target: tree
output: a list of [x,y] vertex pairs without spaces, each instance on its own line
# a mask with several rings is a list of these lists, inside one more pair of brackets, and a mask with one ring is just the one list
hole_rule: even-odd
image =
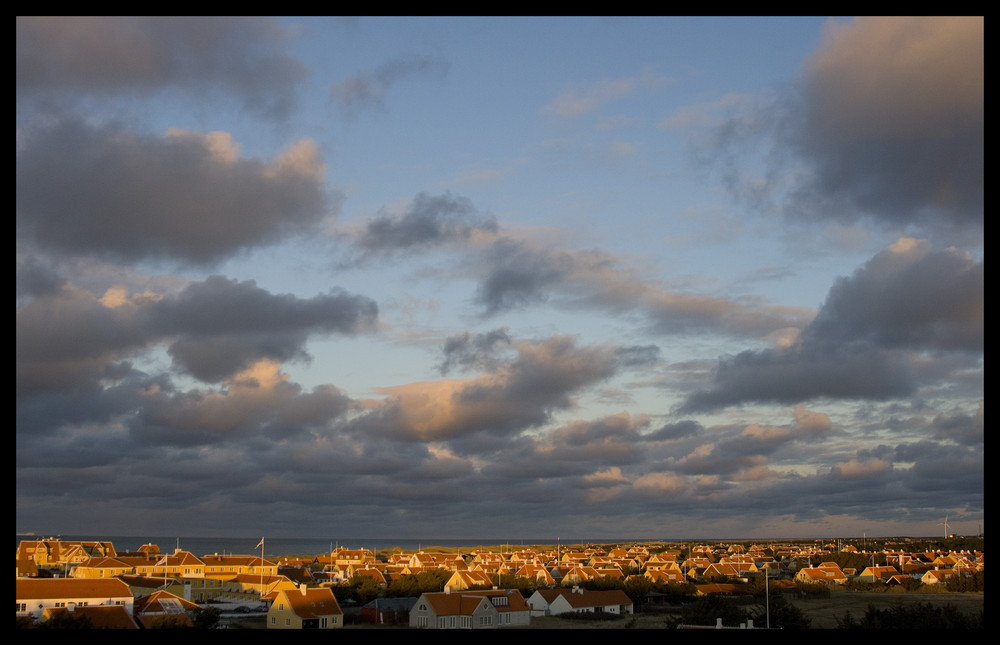
[[191,613],[191,617],[194,628],[199,629],[217,629],[220,619],[220,611],[214,607],[201,607]]
[[901,602],[892,607],[880,610],[871,604],[859,621],[846,611],[844,618],[837,621],[841,629],[908,629],[984,629],[984,615],[982,611],[977,614],[965,614],[952,605],[935,606],[931,603],[914,603],[910,605],[905,605]]
[[755,627],[766,627],[788,629],[808,629],[812,621],[797,607],[784,598],[780,592],[769,594],[767,605],[752,615]]

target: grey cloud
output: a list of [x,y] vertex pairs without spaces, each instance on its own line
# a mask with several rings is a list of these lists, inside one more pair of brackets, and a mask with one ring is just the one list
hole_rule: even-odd
[[203,282],[191,284],[175,297],[164,299],[152,306],[148,314],[153,328],[166,337],[178,337],[168,348],[173,359],[187,371],[205,381],[216,381],[246,367],[260,359],[287,360],[306,357],[304,346],[308,336],[332,332],[349,334],[372,329],[377,321],[378,306],[368,298],[336,290],[306,300],[289,294],[276,295],[259,288],[253,280],[240,282],[213,275]]
[[954,249],[933,251],[926,244],[912,240],[902,240],[876,256],[850,278],[841,278],[834,284],[820,313],[804,333],[805,339],[815,338],[834,343],[867,339],[880,346],[931,349],[959,349],[976,352],[984,350],[984,297],[985,289],[984,262],[974,262],[969,256]]
[[325,386],[304,394],[299,385],[290,382],[262,383],[246,380],[229,384],[226,391],[210,391],[158,392],[145,395],[141,409],[129,426],[129,433],[140,442],[151,442],[156,445],[193,446],[240,442],[249,449],[248,441],[255,437],[269,450],[276,443],[287,441],[310,428],[327,426],[353,407],[353,402],[336,388]]
[[494,216],[478,213],[468,199],[447,195],[433,196],[422,193],[417,195],[405,213],[400,216],[383,215],[369,222],[356,243],[366,252],[380,254],[467,240],[477,232],[497,234],[498,226]]
[[829,24],[823,44],[806,64],[802,87],[804,120],[794,142],[805,157],[815,164],[815,183],[806,190],[841,199],[865,212],[893,222],[919,221],[931,213],[959,224],[982,225],[984,202],[984,63],[984,19],[980,17],[861,17],[845,25]]
[[164,138],[133,134],[114,127],[93,126],[69,119],[54,126],[27,130],[17,154],[17,235],[58,253],[103,256],[132,262],[148,258],[191,261],[207,265],[251,247],[268,244],[294,234],[305,234],[329,211],[316,148],[309,142],[301,142],[270,163],[238,158],[235,146],[226,135],[173,134]]
[[[819,219],[853,221],[865,216],[889,226],[917,225],[941,233],[980,236],[984,222],[985,165],[984,24],[983,17],[861,17],[844,24],[829,22],[823,42],[806,63],[791,92],[759,104],[741,104],[697,146],[699,159],[721,170],[726,185],[736,198],[762,210],[777,210],[793,220],[812,221]],[[746,160],[751,159],[760,172],[746,174]]]
[[285,51],[287,31],[271,18],[245,17],[115,17],[111,16],[43,17],[18,17],[16,21],[16,80],[18,99],[66,95],[107,96],[145,94],[164,89],[178,89],[202,98],[216,94],[232,94],[249,110],[267,117],[286,117],[292,108],[297,87],[307,79],[306,67]]
[[505,327],[484,333],[471,335],[467,332],[446,339],[443,347],[444,359],[438,368],[442,375],[446,374],[454,368],[465,370],[471,369],[492,370],[499,366],[501,359],[499,355],[500,350],[511,347],[512,340]]
[[92,294],[66,286],[58,290],[38,297],[16,308],[16,375],[18,391],[25,390],[71,388],[101,378],[108,364],[122,359],[147,346],[148,338],[136,320],[132,309],[104,307]]
[[674,423],[666,424],[655,431],[643,436],[648,441],[667,441],[689,437],[694,437],[704,432],[704,427],[699,422],[692,420],[687,420]]
[[491,315],[511,309],[518,309],[546,300],[546,288],[559,283],[572,268],[572,259],[567,255],[554,255],[538,253],[519,242],[509,238],[500,238],[493,243],[485,256],[489,273],[480,283],[475,299],[483,308],[484,315]]
[[575,250],[538,248],[525,241],[504,236],[495,240],[482,257],[478,257],[484,272],[476,292],[476,300],[485,317],[553,300],[565,308],[593,308],[619,315],[623,312],[634,313],[647,321],[650,331],[657,334],[703,334],[713,332],[739,336],[765,337],[781,329],[800,328],[811,320],[813,312],[802,308],[769,306],[750,299],[743,300],[691,294],[671,290],[643,278],[614,255],[598,250]]
[[925,244],[902,239],[849,277],[836,282],[819,314],[802,333],[798,344],[787,348],[745,352],[719,360],[711,387],[691,394],[681,409],[686,411],[705,410],[746,402],[796,403],[819,397],[883,400],[912,393],[920,382],[921,372],[939,379],[945,376],[931,367],[915,370],[909,352],[944,352],[957,349],[975,354],[983,350],[984,328],[984,282],[983,265],[956,251],[932,252]]
[[932,425],[935,438],[942,440],[950,440],[960,444],[972,446],[984,443],[984,404],[980,403],[978,411],[971,415],[960,414],[950,415],[940,415],[934,418]]
[[384,64],[373,70],[366,70],[355,76],[347,78],[331,87],[330,95],[345,116],[352,117],[365,110],[384,107],[386,93],[395,84],[409,77],[429,77],[436,80],[443,78],[448,73],[449,65],[445,62],[421,55],[401,56]]
[[613,347],[578,347],[572,339],[558,336],[543,341],[515,343],[517,357],[493,370],[469,379],[407,384],[383,389],[387,397],[384,403],[351,421],[345,430],[358,436],[371,434],[409,441],[434,441],[453,440],[482,432],[510,436],[547,422],[555,411],[570,408],[576,392],[613,376],[617,368]]

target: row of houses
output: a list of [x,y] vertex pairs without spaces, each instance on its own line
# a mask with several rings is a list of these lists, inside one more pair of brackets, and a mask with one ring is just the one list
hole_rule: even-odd
[[[409,627],[428,629],[492,629],[530,625],[532,616],[559,615],[569,613],[589,613],[619,616],[633,614],[632,600],[622,591],[589,591],[578,589],[541,589],[526,600],[517,589],[502,589],[425,593],[415,600],[402,600],[401,608],[409,617]],[[16,582],[17,617],[40,621],[52,620],[68,616],[85,617],[93,627],[124,629],[152,628],[166,620],[173,626],[192,626],[190,614],[200,606],[161,589],[135,599],[128,584],[120,579],[56,578],[18,578]],[[284,588],[267,594],[264,599],[269,605],[265,623],[269,629],[337,629],[343,626],[343,612],[330,587]]]

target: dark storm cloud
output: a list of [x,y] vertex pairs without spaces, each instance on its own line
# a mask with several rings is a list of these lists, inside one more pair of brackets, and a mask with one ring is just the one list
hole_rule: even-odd
[[428,77],[435,80],[443,78],[449,70],[449,64],[423,55],[411,55],[397,58],[384,64],[373,70],[365,70],[358,74],[333,85],[330,90],[330,97],[339,107],[343,115],[350,118],[357,116],[360,112],[373,109],[380,109],[384,107],[386,94],[391,87],[399,82],[411,77]]
[[498,226],[494,216],[478,213],[468,199],[449,195],[432,196],[422,193],[417,195],[405,213],[399,216],[383,215],[370,221],[356,243],[366,252],[378,254],[468,240],[477,232],[497,234]]
[[271,18],[240,17],[20,17],[16,18],[16,82],[18,99],[73,95],[94,97],[151,93],[166,88],[180,89],[202,98],[221,92],[236,96],[246,108],[263,116],[286,117],[294,103],[295,90],[307,77],[306,67],[284,51],[288,33]]
[[377,305],[370,299],[336,290],[306,300],[289,294],[275,295],[262,289],[252,280],[242,282],[213,275],[204,281],[191,284],[175,297],[161,300],[149,310],[151,325],[165,336],[179,337],[169,347],[170,355],[184,370],[205,381],[216,381],[263,359],[283,361],[307,356],[304,349],[307,338],[314,334],[337,333],[349,334],[372,329],[377,320]]
[[225,133],[201,134],[171,131],[165,138],[139,135],[108,126],[96,126],[68,119],[53,126],[26,130],[17,149],[17,235],[58,253],[102,256],[129,261],[153,258],[211,264],[234,253],[308,231],[329,211],[318,154],[312,142],[302,141],[271,162],[239,158],[238,148]]
[[910,352],[944,352],[957,349],[975,354],[984,350],[984,265],[955,250],[933,251],[924,243],[905,238],[875,257],[851,277],[837,280],[817,318],[803,330],[798,343],[787,348],[746,352],[718,361],[711,388],[693,393],[681,408],[688,411],[705,410],[747,402],[798,403],[817,397],[856,399],[884,399],[911,394],[920,382],[920,371],[915,368]]

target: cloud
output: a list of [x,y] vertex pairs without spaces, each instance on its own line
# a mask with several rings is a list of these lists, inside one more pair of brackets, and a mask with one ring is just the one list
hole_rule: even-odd
[[[758,208],[777,211],[802,224],[818,220],[853,222],[863,217],[893,227],[912,225],[950,235],[962,231],[981,236],[984,219],[985,106],[984,101],[984,19],[980,17],[860,17],[845,23],[829,21],[822,44],[805,63],[791,91],[755,101],[725,97],[707,110],[701,106],[676,113],[664,126],[709,124],[708,137],[696,135],[698,159],[720,169],[733,196]],[[718,113],[717,106],[725,107],[721,122],[702,115]]]
[[463,370],[474,369],[490,371],[497,368],[500,364],[501,358],[498,354],[500,350],[511,347],[513,341],[505,327],[485,333],[472,335],[467,332],[446,339],[443,349],[445,358],[438,368],[443,376],[456,367]]
[[468,199],[452,196],[448,194],[437,196],[419,193],[403,215],[382,215],[369,221],[355,242],[366,254],[387,254],[398,251],[432,247],[437,245],[467,241],[477,235],[483,234],[491,237],[497,233],[498,227],[495,217],[477,212]]
[[813,311],[803,308],[771,306],[748,299],[735,299],[687,293],[667,288],[642,276],[618,256],[598,249],[576,250],[541,246],[512,236],[505,235],[494,240],[477,259],[476,265],[483,274],[476,293],[476,302],[481,306],[484,317],[543,303],[553,303],[569,308],[592,308],[619,314],[626,312],[640,314],[655,334],[708,333],[712,332],[743,337],[764,337],[802,327],[812,319]]
[[802,88],[804,120],[796,142],[804,156],[816,164],[813,190],[833,198],[840,198],[864,212],[895,222],[908,222],[932,215],[963,224],[982,225],[984,202],[984,35],[983,17],[861,17],[848,24],[829,22],[822,45],[805,65]]
[[25,131],[17,155],[17,234],[53,252],[104,257],[128,261],[148,259],[184,260],[207,265],[252,247],[269,244],[295,234],[305,234],[330,212],[331,203],[324,192],[323,169],[315,144],[307,139],[293,145],[269,163],[239,157],[238,149],[226,133],[201,134],[173,131],[163,138],[130,133],[114,126],[95,126],[68,119],[56,125]]
[[240,282],[219,276],[211,276],[204,281],[191,284],[175,297],[161,299],[150,310],[151,326],[164,336],[176,338],[169,345],[169,354],[183,370],[205,381],[216,381],[263,359],[283,361],[306,357],[305,344],[310,335],[335,333],[348,334],[374,329],[378,314],[377,304],[367,298],[336,290],[306,300],[289,294],[275,296],[260,288],[252,280]]
[[355,76],[349,77],[331,86],[330,97],[339,107],[343,115],[351,118],[366,110],[384,108],[385,96],[391,87],[401,81],[411,77],[426,77],[440,79],[447,75],[450,66],[445,62],[421,55],[409,55],[399,57],[384,64],[373,70],[365,70]]
[[405,440],[438,441],[489,431],[493,435],[512,435],[547,422],[554,411],[571,408],[574,393],[611,377],[617,369],[615,347],[577,347],[572,339],[557,336],[541,342],[515,342],[517,357],[492,371],[472,378],[424,382],[381,388],[388,399],[351,423],[352,432],[364,434],[371,433]]
[[646,70],[635,76],[604,79],[598,81],[578,84],[557,97],[544,107],[543,111],[563,117],[571,117],[590,113],[599,110],[605,105],[622,99],[640,90],[653,90],[661,88],[670,83],[671,79],[650,70]]
[[820,397],[881,400],[911,394],[921,381],[921,362],[914,359],[917,353],[968,352],[973,358],[984,350],[984,264],[953,248],[935,252],[926,243],[906,238],[900,240],[870,260],[851,277],[839,279],[831,289],[824,306],[792,346],[762,351],[748,351],[719,360],[711,387],[691,394],[681,409],[690,412],[749,402],[797,403]]
[[280,372],[280,363],[262,359],[223,382],[224,390],[172,392],[154,388],[145,394],[141,411],[130,430],[138,441],[151,441],[156,444],[184,445],[247,441],[253,436],[273,434],[270,440],[287,439],[295,432],[311,426],[325,426],[349,410],[353,405],[349,398],[333,387],[320,387],[309,393],[302,393],[300,386],[290,382],[288,376]]
[[977,352],[984,350],[984,261],[976,262],[968,254],[955,249],[934,250],[926,241],[903,238],[875,256],[850,278],[841,278],[834,284],[820,313],[804,333],[804,343],[814,339],[838,342],[869,340],[882,348],[902,347],[934,350],[955,349]]
[[[131,363],[158,347],[166,346],[177,368],[206,381],[216,382],[265,359],[280,361],[308,357],[305,344],[312,336],[328,334],[350,334],[371,330],[377,322],[377,306],[369,299],[335,290],[309,299],[267,293],[252,281],[241,282],[213,275],[204,281],[192,283],[178,294],[134,293],[115,287],[100,296],[70,285],[31,300],[16,309],[16,380],[19,397],[36,397],[65,388],[69,397],[102,390],[101,382],[120,381],[132,375]],[[19,406],[31,406],[27,399],[19,398]]]
[[288,32],[271,18],[250,17],[35,17],[16,18],[16,82],[18,99],[76,95],[99,97],[152,93],[165,88],[178,89],[200,99],[219,92],[237,97],[249,110],[267,117],[285,117],[291,112],[297,87],[306,80],[306,67],[286,52]]

